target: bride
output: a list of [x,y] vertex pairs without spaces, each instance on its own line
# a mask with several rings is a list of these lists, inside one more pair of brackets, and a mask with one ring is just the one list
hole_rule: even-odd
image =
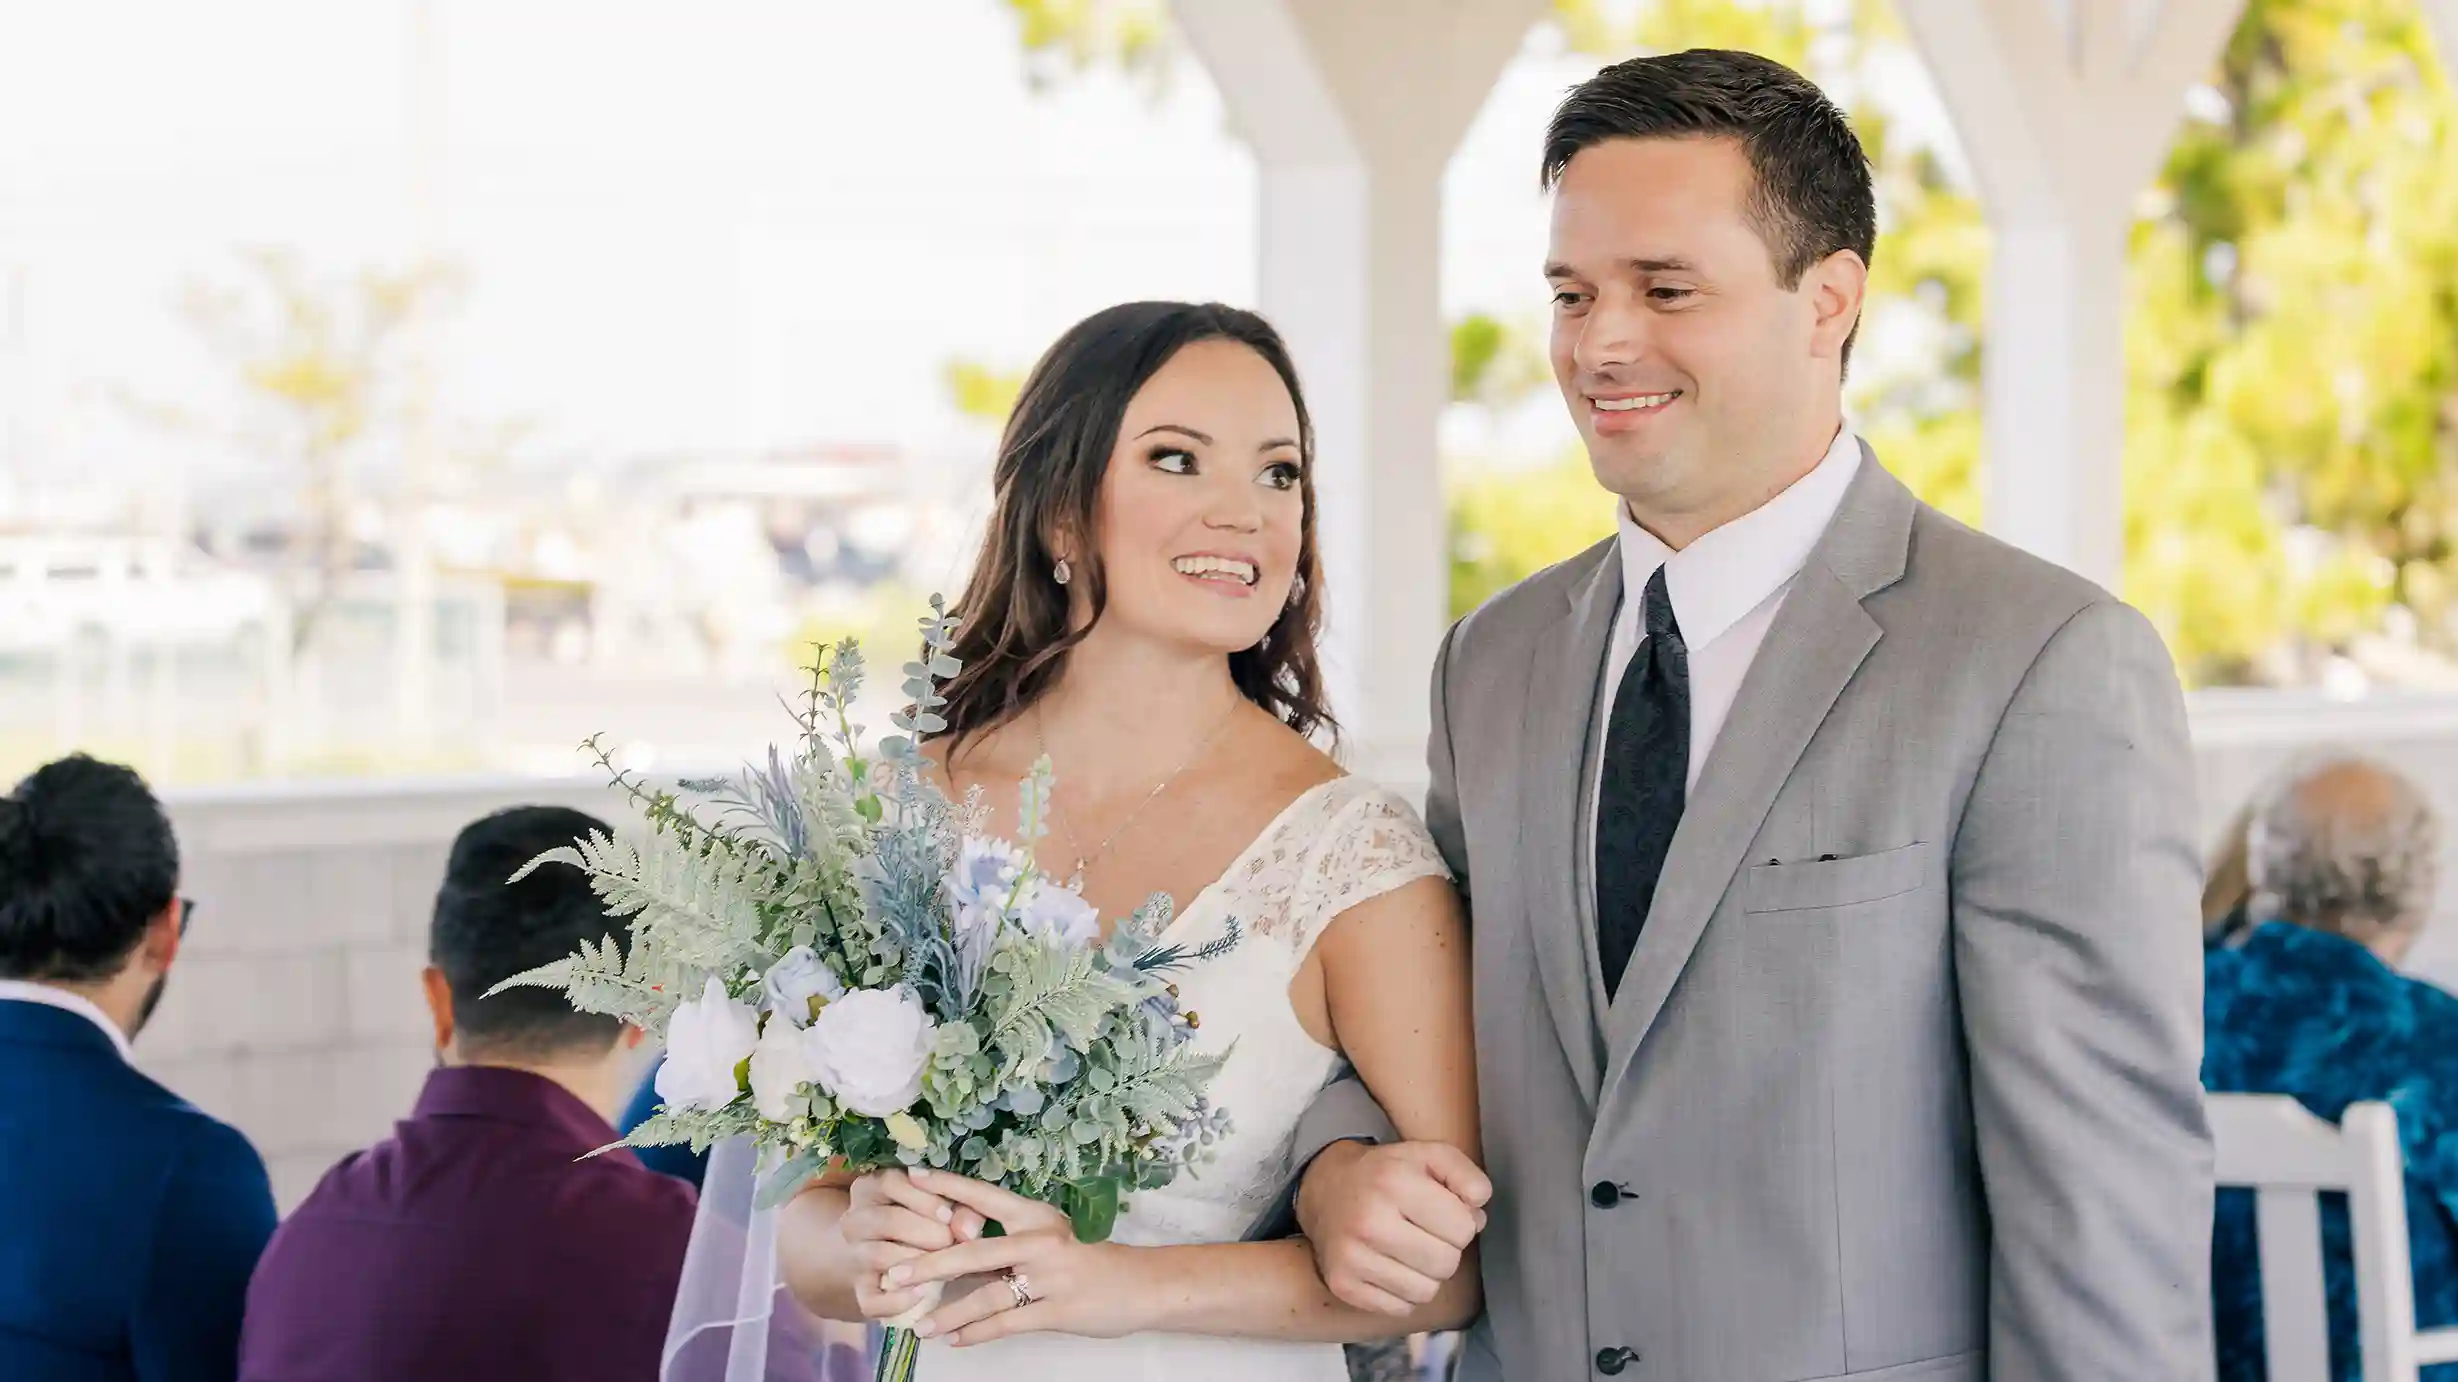
[[[948,1282],[945,1298],[919,1326],[925,1382],[971,1379],[1345,1379],[1341,1343],[1465,1325],[1480,1306],[1473,1260],[1428,1264],[1440,1294],[1371,1315],[1335,1300],[1304,1240],[1238,1241],[1287,1194],[1298,1117],[1343,1064],[1352,1065],[1405,1137],[1457,1148],[1447,1175],[1480,1186],[1466,933],[1457,896],[1434,844],[1404,800],[1342,772],[1307,736],[1328,727],[1313,643],[1321,603],[1309,425],[1287,350],[1260,317],[1220,306],[1136,302],[1101,312],[1068,332],[1035,367],[1008,425],[996,468],[996,510],[960,607],[959,674],[928,757],[951,794],[984,788],[997,834],[1015,834],[1016,784],[1045,753],[1056,768],[1055,827],[1038,847],[1046,868],[1075,882],[1109,925],[1160,891],[1180,908],[1164,939],[1190,957],[1176,978],[1203,1050],[1231,1052],[1211,1095],[1231,1120],[1214,1160],[1162,1190],[1133,1195],[1110,1243],[1080,1245],[1056,1210],[948,1173],[886,1173],[806,1190],[780,1219],[778,1255],[787,1285],[806,1307],[834,1320],[890,1319],[916,1305],[927,1282]],[[1460,1246],[1480,1228],[1454,1203]]]

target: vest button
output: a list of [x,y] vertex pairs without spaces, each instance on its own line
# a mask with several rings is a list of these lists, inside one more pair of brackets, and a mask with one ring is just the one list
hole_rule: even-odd
[[1596,1355],[1595,1364],[1597,1371],[1608,1376],[1616,1376],[1622,1373],[1629,1364],[1638,1360],[1639,1356],[1634,1350],[1622,1347],[1601,1349]]
[[1614,1208],[1622,1198],[1622,1192],[1618,1186],[1608,1181],[1599,1181],[1591,1187],[1589,1195],[1592,1205],[1601,1209]]

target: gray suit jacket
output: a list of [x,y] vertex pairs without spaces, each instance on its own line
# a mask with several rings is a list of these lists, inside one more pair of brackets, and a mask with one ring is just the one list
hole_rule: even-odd
[[[1598,701],[1622,569],[1610,540],[1503,593],[1451,630],[1435,669],[1427,820],[1470,897],[1484,1150],[1497,1190],[1481,1249],[1488,1313],[1469,1339],[1465,1378],[1545,1382],[1609,1373],[1661,1382],[1769,1382],[1846,1377],[1906,1382],[2167,1382],[2210,1374],[2207,1273],[2213,1162],[2200,1091],[2201,989],[2195,806],[2186,721],[2171,661],[2147,621],[2093,585],[1944,518],[1869,458],[1784,602],[1688,802],[1635,953],[1608,1007],[1598,960],[1587,832]],[[1326,1097],[1299,1148],[1381,1129],[1352,1084]]]

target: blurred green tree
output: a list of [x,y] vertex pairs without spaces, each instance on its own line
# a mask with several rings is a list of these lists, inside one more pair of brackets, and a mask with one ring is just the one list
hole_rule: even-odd
[[956,357],[942,365],[942,382],[949,403],[960,415],[986,423],[994,429],[1002,427],[1020,394],[1025,376],[1021,371],[1006,370],[968,357]]
[[180,313],[215,361],[239,405],[236,424],[220,424],[229,408],[185,408],[123,400],[160,423],[190,432],[225,432],[224,440],[287,465],[296,483],[301,536],[289,555],[292,607],[291,652],[302,652],[314,641],[356,559],[350,517],[360,498],[360,464],[371,444],[399,421],[407,380],[403,355],[409,329],[421,317],[455,304],[465,287],[457,270],[441,264],[320,275],[285,249],[245,251],[238,274],[190,280],[181,290]]

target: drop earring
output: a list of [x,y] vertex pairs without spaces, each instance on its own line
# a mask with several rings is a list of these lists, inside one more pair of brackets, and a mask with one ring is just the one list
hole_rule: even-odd
[[1061,558],[1056,562],[1052,572],[1052,578],[1057,585],[1064,587],[1070,583],[1072,576],[1071,567],[1065,559]]

